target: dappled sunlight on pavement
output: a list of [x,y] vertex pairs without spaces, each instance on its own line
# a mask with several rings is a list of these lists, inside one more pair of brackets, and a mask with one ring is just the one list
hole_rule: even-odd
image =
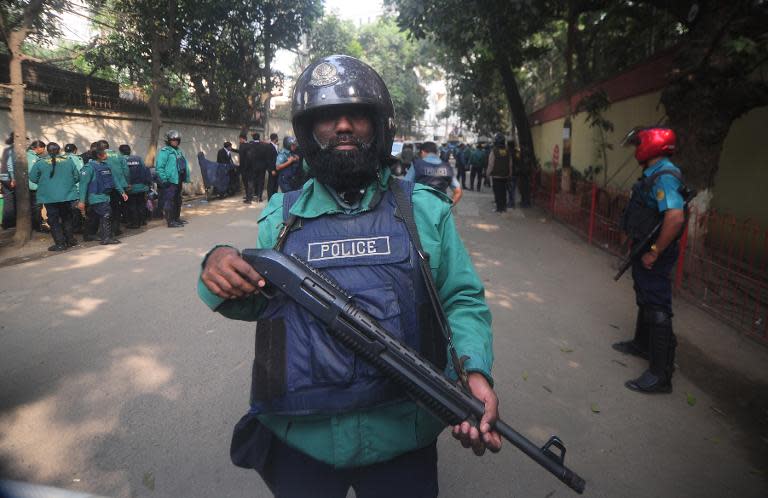
[[[18,406],[0,415],[0,452],[13,455],[13,465],[23,466],[26,478],[31,482],[55,483],[77,489],[72,483],[72,477],[81,476],[84,485],[89,475],[99,464],[94,458],[96,449],[93,443],[121,429],[121,411],[124,404],[139,396],[150,394],[160,396],[168,400],[178,400],[180,389],[174,382],[174,370],[160,359],[161,353],[156,346],[143,345],[126,348],[118,348],[110,352],[106,367],[61,378],[51,393],[39,399]],[[113,472],[99,472],[98,479],[112,481],[107,488],[126,490],[124,471],[117,470]]]
[[60,272],[65,272],[97,265],[101,264],[114,255],[120,249],[118,245],[110,245],[108,246],[99,246],[88,250],[75,252],[62,257],[67,263],[56,265],[51,271]]

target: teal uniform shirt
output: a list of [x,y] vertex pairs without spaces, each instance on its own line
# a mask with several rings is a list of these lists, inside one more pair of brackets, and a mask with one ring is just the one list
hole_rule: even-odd
[[[684,200],[678,189],[683,185],[675,176],[667,174],[657,177],[652,187],[646,192],[645,201],[649,207],[658,209],[660,213],[670,209],[684,209]],[[649,177],[659,171],[663,171],[668,170],[680,173],[680,170],[667,158],[663,158],[651,167],[646,169],[643,173],[644,177]]]
[[[77,184],[81,178],[73,161],[65,156],[57,156],[55,170],[53,170],[52,158],[48,154],[38,160],[32,167],[29,174],[30,181],[34,181],[38,185],[36,204],[43,204],[78,200]],[[55,171],[52,178],[51,170]]]
[[8,179],[9,181],[15,179],[14,172],[14,152],[13,145],[10,145],[3,150],[3,156],[6,161],[5,165],[7,169]]
[[107,164],[109,165],[112,172],[115,183],[120,185],[124,189],[128,186],[129,170],[125,157],[112,150],[107,150]]
[[158,153],[155,163],[156,173],[161,184],[167,182],[173,184],[179,184],[179,178],[177,164],[177,158],[183,158],[186,165],[186,174],[185,183],[191,183],[191,173],[188,162],[180,148],[174,148],[169,145],[165,145]]
[[[260,415],[258,419],[283,441],[316,459],[337,467],[355,467],[381,462],[432,443],[445,425],[411,400],[335,416],[298,416]],[[491,316],[484,297],[484,287],[456,230],[448,197],[418,183],[412,196],[415,222],[424,250],[431,255],[429,262],[441,301],[451,325],[458,354],[470,357],[465,364],[466,370],[483,373],[491,382],[492,350]],[[303,192],[291,209],[291,214],[301,217],[310,218],[346,212],[327,188],[312,179],[303,186]],[[224,300],[216,296],[199,279],[198,295],[210,308],[229,318],[255,322],[265,307],[265,299],[259,295],[237,300]],[[273,247],[283,223],[283,193],[275,193],[262,213],[259,222],[257,248]],[[376,188],[374,184],[369,186],[360,204],[351,214],[367,211]],[[378,188],[386,189],[390,172],[386,169]]]
[[[31,150],[27,150],[27,171],[29,171],[33,166],[40,158],[38,155]],[[28,177],[29,191],[35,191],[38,189],[38,185],[31,180],[31,177]]]
[[[109,194],[102,194],[88,193],[88,189],[91,182],[96,180],[92,164],[98,161],[92,160],[87,164],[86,164],[80,172],[80,179],[79,198],[80,202],[86,203],[90,205],[105,202],[109,202],[110,198]],[[123,187],[115,181],[115,189],[121,194],[125,193]],[[110,166],[114,182],[115,170]],[[109,165],[106,160],[103,164]]]
[[278,153],[276,160],[276,165],[278,165],[282,164],[288,160],[288,159],[291,155],[292,154],[290,150],[283,148],[282,147]]
[[66,157],[70,159],[75,165],[79,173],[79,171],[81,171],[84,166],[84,164],[83,160],[79,155],[73,154],[66,154]]

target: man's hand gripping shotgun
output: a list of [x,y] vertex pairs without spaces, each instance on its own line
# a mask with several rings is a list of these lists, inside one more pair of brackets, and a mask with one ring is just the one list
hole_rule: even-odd
[[[356,305],[351,296],[330,279],[295,256],[291,256],[269,249],[246,249],[241,256],[269,282],[261,291],[268,298],[274,298],[281,291],[323,323],[334,338],[353,352],[381,370],[388,378],[402,387],[415,400],[447,424],[455,425],[467,420],[476,425],[484,413],[484,405],[457,383],[453,382],[415,351],[395,339],[370,315]],[[585,480],[563,465],[566,448],[556,435],[540,448],[499,419],[492,428],[511,443],[579,494],[585,490]]]

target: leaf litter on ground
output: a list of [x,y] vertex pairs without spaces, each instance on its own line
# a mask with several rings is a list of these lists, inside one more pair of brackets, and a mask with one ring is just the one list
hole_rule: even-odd
[[145,472],[143,476],[143,480],[142,481],[143,485],[149,489],[149,490],[154,491],[155,489],[155,478],[152,472]]

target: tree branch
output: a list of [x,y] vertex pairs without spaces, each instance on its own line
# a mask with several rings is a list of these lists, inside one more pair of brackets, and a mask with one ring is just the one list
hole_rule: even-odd
[[47,0],[32,0],[27,6],[24,11],[21,27],[27,29],[32,29],[32,25],[39,16]]

